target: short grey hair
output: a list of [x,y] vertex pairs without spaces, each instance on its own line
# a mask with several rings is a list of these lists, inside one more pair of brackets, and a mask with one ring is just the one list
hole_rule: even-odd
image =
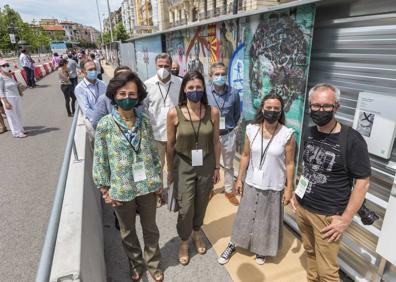
[[221,67],[221,68],[225,68],[226,70],[226,67],[224,63],[222,62],[215,62],[217,63],[213,63],[210,68],[210,76],[213,72],[213,69]]
[[167,59],[170,65],[172,64],[172,60],[171,56],[167,53],[162,53],[158,54],[155,58],[155,63],[157,63],[157,60],[160,59]]
[[318,83],[310,89],[308,96],[308,97],[310,101],[311,96],[318,90],[322,88],[326,89],[330,89],[334,93],[337,104],[340,100],[341,93],[340,91],[336,86],[326,83]]

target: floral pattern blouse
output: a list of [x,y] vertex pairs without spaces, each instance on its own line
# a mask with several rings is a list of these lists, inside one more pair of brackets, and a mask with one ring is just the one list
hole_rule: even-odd
[[[104,186],[109,188],[109,193],[111,198],[118,201],[130,201],[140,196],[157,191],[162,186],[160,175],[161,168],[159,154],[155,142],[152,129],[147,116],[139,112],[136,113],[137,136],[134,138],[139,138],[140,148],[138,151],[133,147],[129,139],[132,133],[123,120],[119,117],[118,113],[115,109],[114,112],[102,118],[98,124],[96,131],[93,167],[93,177],[95,185],[99,188]],[[138,182],[134,181],[132,165],[138,162],[143,162],[145,167],[146,179]]]

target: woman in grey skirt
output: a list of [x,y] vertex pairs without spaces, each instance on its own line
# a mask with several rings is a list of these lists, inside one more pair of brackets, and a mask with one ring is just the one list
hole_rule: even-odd
[[242,197],[233,227],[231,241],[218,259],[219,264],[227,263],[236,250],[236,246],[247,249],[256,254],[256,262],[263,265],[267,256],[276,256],[282,242],[283,204],[287,205],[291,200],[293,192],[295,142],[292,129],[285,127],[285,117],[282,98],[278,95],[270,94],[264,97],[258,110],[254,121],[246,127],[246,133],[244,149],[240,163],[239,175],[236,184],[236,190]]

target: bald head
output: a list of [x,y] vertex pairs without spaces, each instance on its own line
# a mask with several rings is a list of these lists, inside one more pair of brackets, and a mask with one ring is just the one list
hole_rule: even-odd
[[171,72],[172,74],[177,76],[179,75],[180,67],[177,61],[173,61],[172,64],[171,68]]

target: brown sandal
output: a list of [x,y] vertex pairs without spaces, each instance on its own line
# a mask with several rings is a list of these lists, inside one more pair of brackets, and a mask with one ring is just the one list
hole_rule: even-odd
[[206,253],[206,245],[202,239],[202,238],[199,231],[194,231],[192,237],[197,253],[200,253],[198,254],[202,255]]
[[184,241],[182,241],[180,242],[179,251],[179,262],[184,266],[188,264],[189,262],[188,245],[188,240]]

